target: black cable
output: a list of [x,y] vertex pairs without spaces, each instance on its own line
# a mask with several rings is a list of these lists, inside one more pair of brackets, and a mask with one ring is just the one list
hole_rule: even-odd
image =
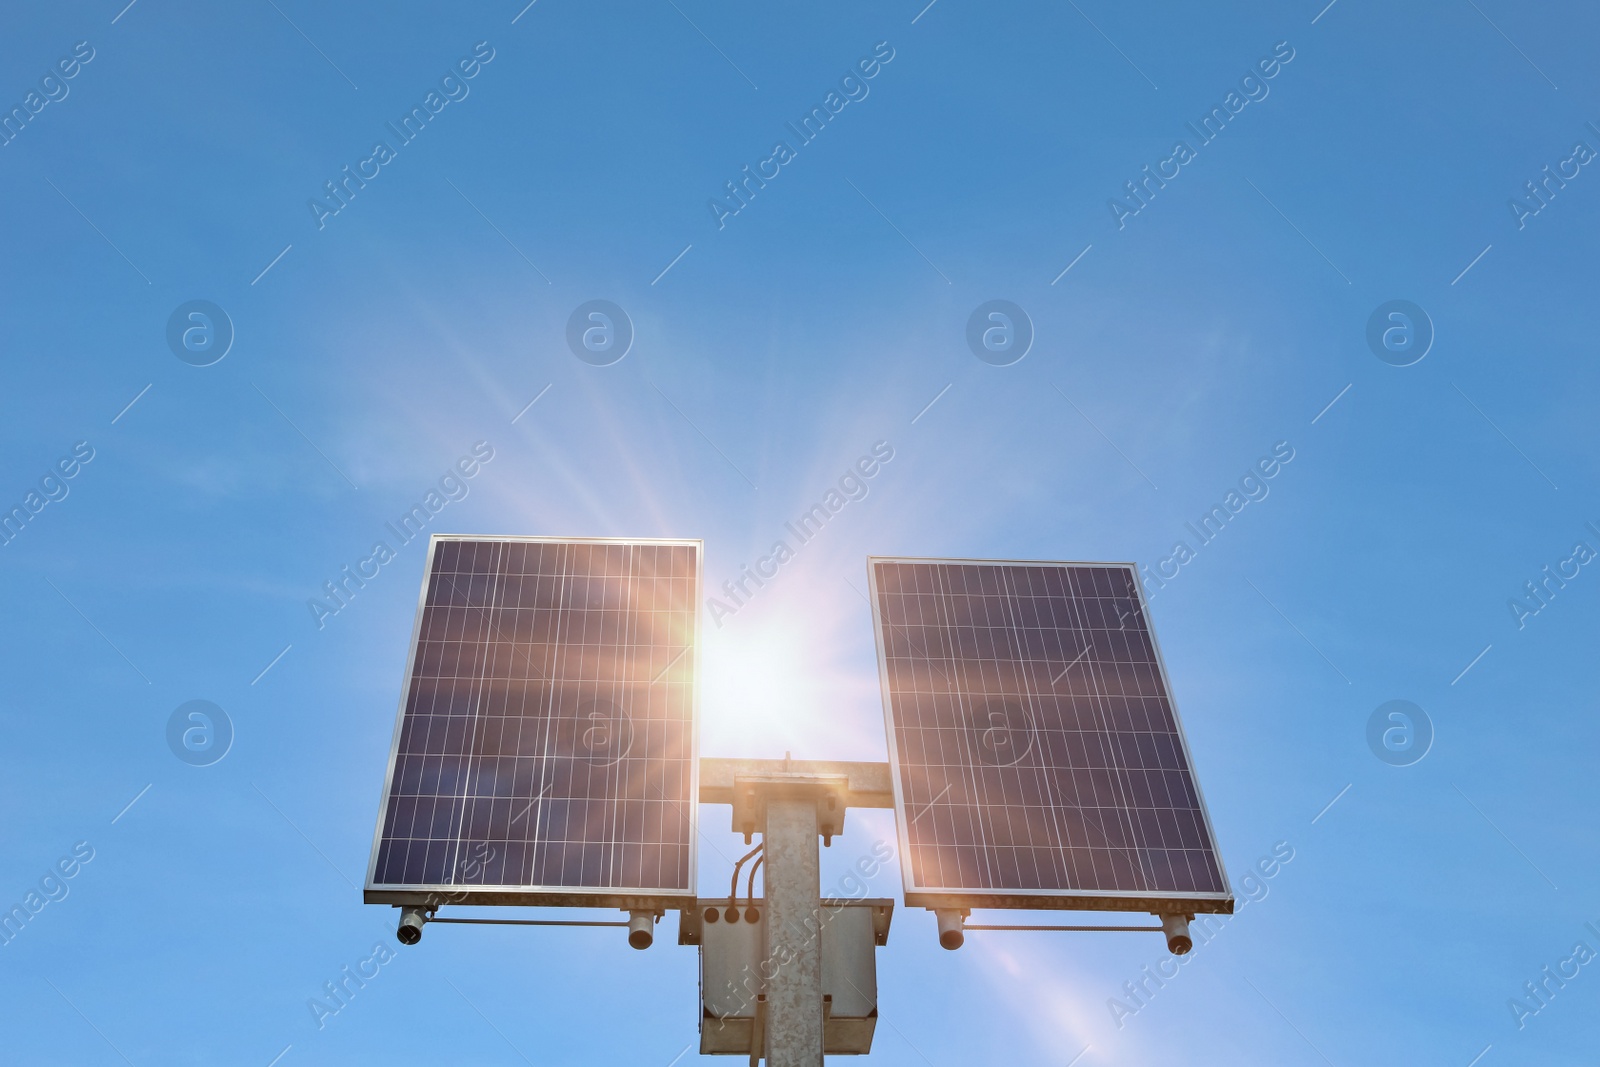
[[764,840],[744,856],[739,859],[734,867],[730,889],[730,896],[725,918],[730,923],[735,923],[739,920],[738,897],[738,882],[742,867],[749,860],[764,850]]
[[752,865],[749,872],[749,878],[746,895],[749,902],[746,911],[746,921],[753,923],[758,922],[759,914],[754,906],[754,885],[757,871],[764,861],[764,851]]
[[730,904],[736,904],[738,895],[737,889],[740,871],[745,863],[764,849],[764,840],[735,863],[730,891]]
[[764,852],[752,866],[749,873],[749,878],[746,895],[752,904],[754,900],[753,892],[756,873],[764,861]]

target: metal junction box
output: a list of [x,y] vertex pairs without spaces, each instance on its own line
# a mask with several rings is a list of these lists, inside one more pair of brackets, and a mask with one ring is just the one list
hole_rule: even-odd
[[[781,953],[769,958],[765,899],[753,901],[756,922],[749,921],[752,901],[740,900],[736,922],[727,922],[729,899],[701,899],[695,912],[681,912],[679,943],[700,945],[700,981],[702,1005],[700,1055],[746,1055],[756,1064],[762,1053],[765,982],[782,963]],[[824,899],[815,931],[791,931],[791,935],[820,937],[824,1007],[824,1050],[827,1055],[858,1055],[870,1052],[878,1014],[875,947],[886,944],[893,906],[891,899],[875,898],[859,900]]]

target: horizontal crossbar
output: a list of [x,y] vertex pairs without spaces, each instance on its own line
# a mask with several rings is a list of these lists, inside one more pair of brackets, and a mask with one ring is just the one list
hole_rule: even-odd
[[968,931],[1056,931],[1089,932],[1162,932],[1162,926],[1100,926],[1078,925],[1048,925],[1038,926],[1016,925],[983,925],[963,924],[962,929]]
[[537,920],[435,917],[427,921],[431,923],[556,926],[591,927],[626,927],[630,924],[625,921],[569,920]]

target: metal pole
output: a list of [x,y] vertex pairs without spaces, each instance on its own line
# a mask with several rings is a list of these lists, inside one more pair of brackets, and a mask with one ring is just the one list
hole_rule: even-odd
[[767,970],[776,969],[767,985],[765,1049],[768,1067],[822,1067],[824,1061],[822,976],[819,925],[821,908],[817,811],[815,799],[771,799],[766,802],[765,867]]

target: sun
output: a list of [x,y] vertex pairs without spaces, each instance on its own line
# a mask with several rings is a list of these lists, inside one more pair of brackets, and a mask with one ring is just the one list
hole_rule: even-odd
[[700,664],[702,737],[703,750],[751,755],[774,755],[793,750],[798,759],[804,754],[816,757],[825,750],[827,730],[817,714],[825,689],[819,665],[822,651],[816,644],[815,631],[808,632],[792,613],[771,611],[764,616],[742,617],[717,628],[707,626],[703,633]]

